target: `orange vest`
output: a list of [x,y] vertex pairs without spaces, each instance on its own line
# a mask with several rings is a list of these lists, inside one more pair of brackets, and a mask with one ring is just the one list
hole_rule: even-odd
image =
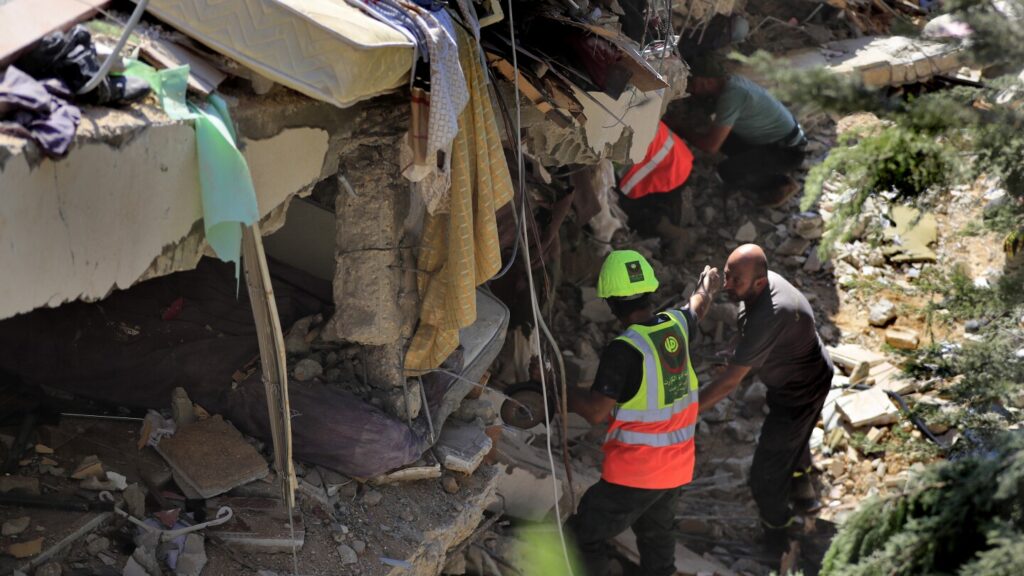
[[687,326],[685,317],[678,309],[661,313],[668,320],[655,326],[633,325],[619,339],[630,344],[642,354],[644,366],[641,386],[634,397],[616,406],[603,448],[605,456],[601,478],[610,483],[644,489],[671,489],[692,481],[695,457],[694,433],[698,415],[698,391],[697,378],[688,356]]
[[683,185],[691,172],[693,164],[693,154],[679,137],[672,133],[664,123],[659,121],[658,131],[649,146],[645,158],[630,168],[619,182],[619,188],[623,194],[632,199],[640,198],[649,194],[669,192]]

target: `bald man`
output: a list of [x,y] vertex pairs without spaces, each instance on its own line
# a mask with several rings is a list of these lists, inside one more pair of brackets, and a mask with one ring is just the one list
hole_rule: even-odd
[[752,372],[756,372],[768,388],[767,403],[770,411],[763,425],[751,468],[749,482],[760,513],[768,545],[782,547],[786,544],[786,530],[794,521],[789,499],[795,476],[814,497],[807,475],[812,467],[809,440],[831,385],[833,364],[816,331],[813,311],[806,297],[781,276],[769,270],[766,256],[759,246],[747,243],[731,253],[725,267],[725,290],[733,300],[739,303],[739,341],[730,363],[717,378],[699,391],[699,411],[704,412],[728,395]]

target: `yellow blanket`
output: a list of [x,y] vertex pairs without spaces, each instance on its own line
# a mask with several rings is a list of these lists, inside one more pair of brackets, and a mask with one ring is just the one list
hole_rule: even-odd
[[476,318],[475,288],[499,272],[501,261],[495,211],[513,198],[513,187],[486,84],[486,76],[477,53],[475,41],[460,27],[456,27],[461,62],[471,99],[459,117],[459,131],[452,148],[450,206],[448,214],[427,215],[418,263],[421,272],[418,282],[421,303],[420,322],[405,357],[405,370],[408,375],[415,375],[439,366],[459,346],[459,330],[473,323]]

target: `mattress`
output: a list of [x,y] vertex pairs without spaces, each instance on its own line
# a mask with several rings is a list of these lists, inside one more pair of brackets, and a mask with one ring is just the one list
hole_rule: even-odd
[[414,43],[402,33],[372,18],[341,0],[150,0],[147,10],[159,19],[212,49],[252,69],[265,77],[315,99],[344,107],[395,89],[407,82],[414,52]]

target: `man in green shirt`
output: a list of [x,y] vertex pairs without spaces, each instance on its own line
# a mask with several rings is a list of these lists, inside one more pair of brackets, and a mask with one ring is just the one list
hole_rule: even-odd
[[715,99],[715,111],[712,123],[700,134],[687,135],[687,140],[708,154],[724,153],[727,158],[718,165],[718,173],[729,188],[746,190],[754,195],[760,205],[778,206],[784,203],[799,190],[799,184],[788,174],[801,166],[805,156],[806,138],[799,124],[789,110],[762,87],[742,76],[727,73],[721,63],[711,56],[695,62],[691,68],[690,91],[694,96],[707,96]]

